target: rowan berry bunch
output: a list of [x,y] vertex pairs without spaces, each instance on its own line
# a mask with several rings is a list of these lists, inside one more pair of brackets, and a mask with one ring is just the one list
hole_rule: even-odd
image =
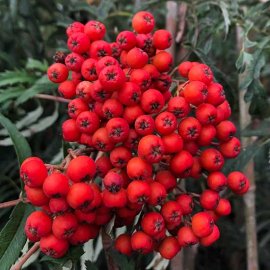
[[[59,84],[58,91],[64,97],[71,100],[68,105],[68,114],[70,118],[63,123],[62,130],[64,140],[85,146],[71,152],[60,166],[46,165],[41,159],[34,157],[26,159],[21,167],[21,177],[25,184],[25,191],[29,202],[41,209],[33,213],[28,217],[25,227],[26,236],[31,242],[40,241],[41,252],[56,258],[62,257],[67,251],[70,245],[78,245],[96,237],[99,233],[100,228],[105,226],[113,219],[113,228],[128,226],[131,233],[122,234],[115,239],[115,248],[123,254],[130,255],[135,251],[145,254],[157,250],[165,259],[172,259],[182,248],[199,243],[204,246],[212,245],[221,235],[215,222],[222,216],[230,215],[231,209],[230,201],[221,195],[228,188],[236,194],[244,194],[249,189],[249,181],[241,172],[235,171],[226,176],[222,171],[225,160],[236,157],[240,151],[240,141],[235,137],[236,129],[234,124],[228,119],[232,113],[222,86],[214,80],[212,71],[207,65],[196,62],[183,62],[178,67],[178,73],[183,79],[178,85],[176,96],[171,96],[172,72],[172,55],[165,50],[171,46],[172,36],[168,31],[163,29],[154,31],[155,21],[151,13],[141,10],[132,19],[133,31],[121,31],[114,42],[110,43],[103,40],[106,30],[105,25],[97,21],[90,21],[84,25],[79,22],[72,23],[67,29],[69,54],[57,53],[54,58],[56,62],[48,68],[48,76],[51,81]],[[199,194],[195,194],[186,190],[183,186],[183,179],[194,178],[208,187]]]

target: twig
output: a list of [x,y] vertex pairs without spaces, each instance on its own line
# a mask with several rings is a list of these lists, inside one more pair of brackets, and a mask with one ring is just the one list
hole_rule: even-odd
[[60,97],[54,96],[45,94],[35,94],[37,95],[33,96],[40,99],[51,100],[64,103],[68,103],[72,100],[69,99],[67,99]]
[[169,74],[169,76],[171,76],[178,70],[178,66],[176,66]]
[[40,243],[38,242],[34,244],[27,252],[27,253],[22,256],[16,264],[12,266],[11,270],[20,270],[28,259],[39,249]]
[[20,198],[18,199],[6,202],[0,203],[0,209],[3,208],[13,207],[14,206],[18,204],[18,203],[23,201],[23,198]]

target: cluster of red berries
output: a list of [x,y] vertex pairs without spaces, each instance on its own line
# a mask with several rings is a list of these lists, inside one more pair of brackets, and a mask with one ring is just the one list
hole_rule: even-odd
[[[234,136],[236,131],[235,125],[229,119],[231,112],[222,85],[213,81],[213,73],[207,65],[196,62],[184,62],[179,65],[178,72],[186,81],[178,85],[177,96],[172,97],[170,90],[172,79],[170,72],[173,60],[172,55],[164,50],[170,47],[172,40],[171,34],[165,30],[158,30],[152,33],[155,23],[153,14],[142,10],[133,16],[132,23],[134,32],[124,31],[119,33],[115,42],[109,43],[103,40],[106,30],[104,25],[97,21],[90,21],[84,25],[78,22],[72,23],[67,29],[68,47],[72,52],[67,55],[59,53],[55,58],[56,62],[48,68],[48,78],[59,85],[59,93],[66,98],[72,99],[68,105],[69,119],[62,124],[63,137],[66,141],[77,142],[84,145],[94,153],[98,151],[104,153],[95,160],[87,156],[76,156],[62,168],[47,171],[47,167],[39,158],[33,157],[26,160],[21,167],[21,177],[25,183],[26,196],[33,205],[43,208],[31,214],[27,220],[25,230],[30,241],[39,241],[42,252],[56,258],[64,255],[70,245],[82,244],[98,235],[100,227],[105,226],[114,218],[114,228],[131,225],[132,233],[119,235],[115,241],[115,248],[120,252],[129,256],[134,250],[144,254],[157,250],[164,258],[171,259],[184,247],[199,243],[204,246],[212,245],[219,237],[219,230],[215,222],[219,217],[230,214],[231,206],[228,200],[220,197],[220,192],[228,188],[237,194],[244,194],[249,189],[249,181],[241,172],[233,171],[226,177],[221,171],[226,158],[234,158],[240,153],[240,141]],[[207,187],[200,195],[185,191],[179,187],[180,181],[188,177],[204,180]],[[200,206],[200,210],[194,207],[194,201]],[[71,79],[67,78],[71,70]]]

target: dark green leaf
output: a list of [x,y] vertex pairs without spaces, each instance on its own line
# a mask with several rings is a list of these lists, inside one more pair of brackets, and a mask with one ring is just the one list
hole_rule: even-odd
[[33,70],[37,70],[42,72],[46,72],[48,67],[48,65],[46,61],[42,62],[40,61],[35,59],[29,58],[27,61],[26,65],[26,69]]
[[89,261],[85,261],[85,266],[87,270],[98,270],[98,268],[93,262]]
[[26,219],[33,210],[32,206],[20,203],[13,210],[9,220],[3,229],[0,233],[0,260],[1,270],[10,270],[10,268],[18,258],[23,247],[26,241],[26,238],[24,232],[24,228]]
[[134,262],[128,259],[128,257],[122,254],[121,254],[115,250],[110,250],[110,252],[109,253],[120,268],[120,270],[135,270],[135,266]]
[[29,145],[25,138],[21,135],[14,124],[7,118],[1,114],[0,115],[0,124],[4,126],[7,129],[14,146],[17,156],[20,165],[23,161],[23,160],[30,156],[31,156],[31,150]]
[[35,78],[27,73],[25,70],[16,70],[14,71],[6,71],[2,73],[0,73],[0,87],[5,87],[9,85],[12,85],[20,83],[20,84],[27,83],[31,84],[32,83],[35,81]]

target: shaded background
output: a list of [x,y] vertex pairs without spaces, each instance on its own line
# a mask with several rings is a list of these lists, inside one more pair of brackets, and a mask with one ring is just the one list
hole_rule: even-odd
[[[61,124],[66,117],[66,105],[38,99],[34,96],[39,93],[55,94],[57,89],[44,75],[56,50],[66,50],[65,27],[76,19],[84,23],[91,19],[103,21],[107,27],[106,39],[112,42],[120,31],[130,28],[132,15],[135,11],[145,9],[151,11],[155,16],[158,28],[168,28],[176,39],[171,51],[175,55],[175,65],[186,59],[204,62],[212,67],[216,79],[223,85],[233,110],[232,119],[241,131],[238,135],[243,139],[244,151],[236,160],[228,162],[224,170],[245,170],[252,182],[251,192],[244,198],[230,196],[234,212],[228,217],[223,218],[218,222],[221,232],[221,238],[213,247],[207,248],[200,247],[187,249],[176,258],[167,269],[207,270],[263,270],[270,269],[270,214],[269,201],[270,191],[269,140],[270,136],[269,119],[270,111],[269,100],[270,66],[269,61],[270,51],[270,1],[245,1],[229,0],[219,1],[197,0],[184,1],[94,0],[0,0],[0,112],[13,122],[30,144],[33,154],[42,157],[47,163],[58,163],[63,156],[60,128]],[[20,192],[17,158],[7,131],[0,126],[0,202],[17,199]],[[30,264],[26,269],[58,269],[55,261]],[[88,269],[106,269],[104,263],[104,255],[101,251],[95,264],[88,263]],[[4,227],[11,212],[9,208],[0,210],[0,227]],[[151,255],[133,259],[142,263],[135,269],[144,269],[151,260]],[[127,263],[127,259],[116,255],[116,261]],[[248,249],[246,231],[253,241]],[[3,250],[0,249],[0,263],[3,258]],[[74,250],[74,259],[80,251]],[[258,250],[258,265],[255,263]],[[154,269],[163,269],[156,265]],[[78,262],[77,269],[81,269]]]

